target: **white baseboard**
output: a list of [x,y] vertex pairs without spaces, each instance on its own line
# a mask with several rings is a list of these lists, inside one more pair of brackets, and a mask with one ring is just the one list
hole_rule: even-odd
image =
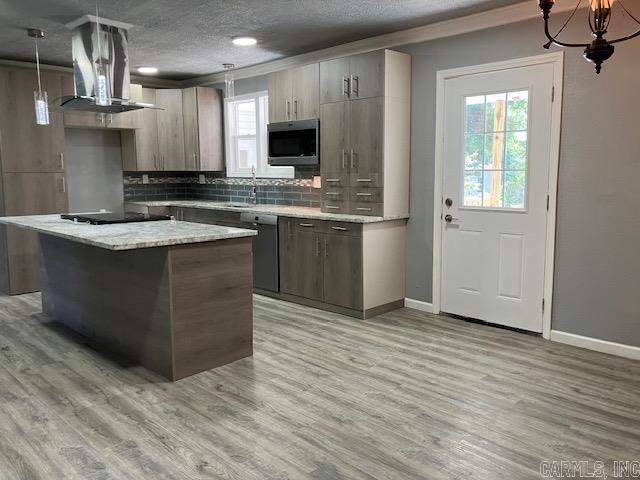
[[429,313],[433,313],[433,304],[427,302],[411,299],[406,297],[404,303],[405,307],[414,309]]
[[633,346],[592,338],[555,330],[551,330],[550,340],[561,343],[605,353],[628,358],[636,360],[640,360],[640,347]]

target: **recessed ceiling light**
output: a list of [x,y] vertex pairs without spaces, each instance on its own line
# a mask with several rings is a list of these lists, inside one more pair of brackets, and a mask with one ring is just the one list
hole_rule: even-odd
[[251,37],[241,36],[243,37],[236,37],[232,39],[233,44],[239,46],[252,46],[257,44],[257,40],[255,38]]
[[158,68],[154,67],[147,67],[143,66],[141,67],[137,67],[137,72],[141,74],[157,74],[158,72]]

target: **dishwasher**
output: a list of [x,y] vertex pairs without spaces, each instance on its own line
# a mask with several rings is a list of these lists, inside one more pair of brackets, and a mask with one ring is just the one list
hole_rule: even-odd
[[279,262],[278,239],[278,217],[274,215],[266,215],[251,213],[242,213],[240,218],[242,227],[258,231],[258,235],[253,238],[253,282],[254,288],[268,291],[279,292]]

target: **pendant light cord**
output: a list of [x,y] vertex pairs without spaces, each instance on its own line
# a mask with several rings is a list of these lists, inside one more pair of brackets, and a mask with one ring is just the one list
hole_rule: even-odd
[[38,87],[39,95],[43,94],[42,93],[41,83],[40,64],[39,58],[38,43],[37,36],[35,39],[35,47],[36,63],[37,71],[38,83]]

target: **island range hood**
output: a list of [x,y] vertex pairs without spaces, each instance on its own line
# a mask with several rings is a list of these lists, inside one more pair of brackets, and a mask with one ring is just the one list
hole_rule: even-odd
[[130,101],[130,77],[128,51],[128,30],[132,25],[88,15],[86,15],[66,25],[73,30],[72,45],[74,84],[74,95],[61,97],[60,105],[63,110],[81,110],[102,113],[119,113],[142,108],[156,108],[153,104]]

